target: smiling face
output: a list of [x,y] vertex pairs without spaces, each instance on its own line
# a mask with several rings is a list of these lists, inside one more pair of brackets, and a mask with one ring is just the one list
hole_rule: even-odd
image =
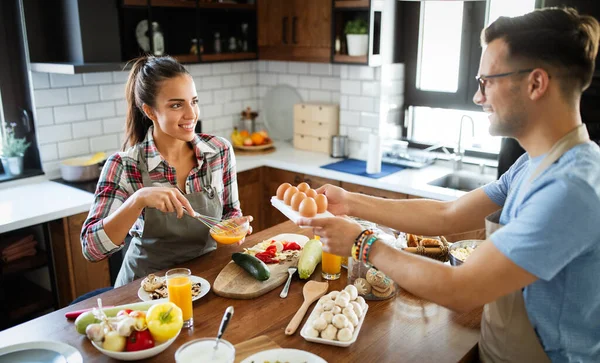
[[[491,135],[496,136],[518,137],[526,127],[528,118],[527,107],[527,74],[495,78],[490,78],[485,81],[485,97],[478,89],[472,101],[483,107],[484,111],[488,113],[490,122],[489,131]],[[497,39],[488,44],[483,53],[478,74],[483,75],[491,75],[515,71],[519,67],[508,62],[509,56],[508,47],[505,41],[501,39]]]
[[154,124],[156,137],[162,138],[166,137],[187,142],[193,141],[195,130],[195,126],[199,117],[198,99],[193,79],[188,75],[182,74],[182,75],[162,81],[156,98],[154,107],[143,106],[145,112]]

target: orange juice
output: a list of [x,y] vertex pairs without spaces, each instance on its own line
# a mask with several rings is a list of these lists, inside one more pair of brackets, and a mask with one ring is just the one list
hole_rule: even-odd
[[342,257],[332,254],[323,251],[322,256],[322,277],[329,280],[335,280],[339,278],[341,274],[341,267]]
[[180,268],[167,271],[166,275],[169,300],[171,302],[178,306],[182,311],[182,317],[184,321],[184,327],[191,327],[193,323],[192,288],[191,278],[190,280],[191,271],[189,269]]

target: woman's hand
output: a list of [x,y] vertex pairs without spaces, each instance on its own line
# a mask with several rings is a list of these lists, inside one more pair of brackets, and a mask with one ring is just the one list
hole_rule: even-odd
[[135,192],[133,195],[135,202],[138,207],[144,208],[148,207],[157,209],[164,213],[176,212],[178,218],[182,218],[185,212],[184,207],[190,215],[194,215],[194,211],[188,200],[184,196],[178,189],[167,187],[143,187]]
[[343,216],[338,217],[316,218],[309,219],[304,217],[296,221],[299,226],[308,226],[313,227],[314,234],[320,237],[323,244],[323,251],[340,256],[350,256],[354,241],[364,228],[356,222]]
[[[239,225],[243,224],[247,220],[250,224],[253,220],[253,216],[249,215],[249,216],[236,217],[229,220]],[[247,233],[246,236],[252,234],[254,228],[250,225]],[[240,245],[244,243],[245,241],[245,237],[236,244]]]
[[315,191],[320,194],[324,194],[327,198],[328,204],[327,210],[335,215],[346,215],[350,214],[350,208],[349,204],[348,197],[350,193],[345,190],[344,189],[330,184],[327,184],[319,188]]

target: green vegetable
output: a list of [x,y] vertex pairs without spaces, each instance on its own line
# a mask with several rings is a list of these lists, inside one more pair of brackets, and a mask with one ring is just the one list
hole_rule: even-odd
[[[109,308],[104,308],[103,310],[107,317],[115,317],[120,310],[127,309],[141,311],[147,311],[151,306],[155,304],[160,301],[148,301],[146,302],[142,302],[122,305]],[[94,316],[92,311],[88,311],[78,316],[75,322],[75,326],[77,331],[81,334],[86,334],[86,329],[88,325],[101,322]]]
[[315,269],[318,263],[320,263],[322,258],[322,246],[319,240],[314,239],[308,241],[305,245],[301,253],[298,264],[299,277],[302,279],[307,279],[311,276]]
[[270,278],[270,271],[265,263],[254,256],[248,254],[240,253],[233,253],[232,256],[232,260],[238,265],[248,272],[252,276],[256,279],[260,281],[264,281]]
[[357,20],[352,20],[347,22],[344,29],[344,33],[347,34],[367,34],[368,32],[368,26],[366,21],[362,19],[355,19]]

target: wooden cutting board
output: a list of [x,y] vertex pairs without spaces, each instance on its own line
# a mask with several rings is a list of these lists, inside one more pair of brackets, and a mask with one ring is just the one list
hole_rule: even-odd
[[291,260],[280,264],[268,264],[271,274],[269,279],[265,281],[259,281],[254,278],[246,271],[232,261],[223,268],[215,280],[212,287],[213,292],[218,295],[224,297],[238,299],[252,299],[263,295],[285,283],[288,277],[288,267],[297,266],[299,257],[296,257]]
[[266,335],[262,335],[241,343],[235,345],[236,356],[235,359],[235,363],[240,363],[241,361],[254,354],[262,351],[274,349],[281,348],[280,346],[273,341]]

